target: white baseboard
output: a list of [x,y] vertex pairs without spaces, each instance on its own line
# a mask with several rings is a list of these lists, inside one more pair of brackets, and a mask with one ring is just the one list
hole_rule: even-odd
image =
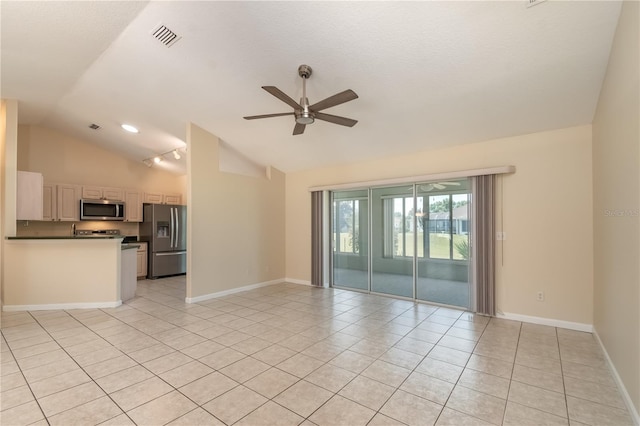
[[3,305],[2,310],[6,312],[25,311],[57,310],[89,309],[114,308],[123,305],[121,300],[113,302],[102,302],[80,303],[45,304],[29,305]]
[[593,325],[589,324],[566,321],[525,315],[509,313],[505,313],[499,312],[496,316],[500,318],[525,322],[562,328],[585,332],[593,332]]
[[595,328],[594,327],[593,335],[594,335],[604,354],[609,368],[612,374],[625,403],[635,425],[640,425],[640,416],[630,396],[607,351]]
[[299,284],[301,285],[312,286],[311,282],[306,280],[302,280],[290,278],[285,278],[284,281],[288,283]]
[[264,282],[253,284],[248,285],[236,288],[225,290],[219,292],[211,293],[200,296],[193,297],[189,297],[185,298],[185,302],[190,304],[221,297],[237,293],[255,289],[276,284],[283,283],[286,279],[277,279]]

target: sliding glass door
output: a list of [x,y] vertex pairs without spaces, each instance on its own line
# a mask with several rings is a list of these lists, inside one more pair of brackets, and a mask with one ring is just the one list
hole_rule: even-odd
[[332,196],[333,200],[332,227],[332,245],[333,285],[343,287],[364,290],[369,290],[368,277],[369,247],[368,240],[369,224],[368,190],[361,190],[333,192]]
[[468,308],[471,304],[469,275],[470,247],[470,219],[471,185],[468,179],[441,182],[430,182],[356,190],[333,192],[332,235],[332,285],[341,287],[373,292]]
[[416,185],[419,237],[418,246],[416,284],[416,299],[443,304],[470,308],[469,262],[470,256],[470,181],[466,179],[447,182],[422,183]]
[[372,229],[371,264],[372,268],[371,285],[371,292],[381,293],[410,298],[414,297],[413,273],[414,265],[415,234],[414,230],[415,202],[413,185],[376,188],[371,190],[372,220]]

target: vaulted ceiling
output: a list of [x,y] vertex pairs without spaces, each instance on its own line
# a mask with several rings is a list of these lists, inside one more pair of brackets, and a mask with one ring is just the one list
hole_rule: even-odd
[[[617,1],[549,1],[527,8],[525,1],[336,2],[98,1],[1,1],[1,97],[19,99],[19,123],[55,128],[139,161],[184,146],[187,122],[192,122],[219,136],[226,145],[261,165],[272,165],[286,172],[590,123],[594,114],[621,6]],[[359,120],[353,128],[317,121],[301,135],[293,136],[294,117],[289,116],[248,121],[243,116],[291,111],[290,107],[260,88],[266,85],[276,86],[297,101],[302,97],[302,83],[296,70],[301,63],[311,65],[313,73],[306,86],[310,104],[349,88],[360,98],[323,111]],[[181,38],[169,48],[153,37],[152,30],[162,23]],[[164,167],[177,173],[185,173],[184,156],[179,162],[167,156]],[[119,127],[123,122],[138,126],[140,134],[127,134]],[[101,125],[101,130],[90,130],[91,123]]]

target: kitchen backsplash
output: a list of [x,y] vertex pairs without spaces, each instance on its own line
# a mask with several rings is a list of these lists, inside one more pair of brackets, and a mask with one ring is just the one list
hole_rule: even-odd
[[72,229],[72,224],[76,224],[76,229],[100,230],[107,229],[119,229],[122,235],[139,235],[138,230],[138,223],[130,222],[106,221],[89,221],[67,222],[24,221],[17,221],[17,236],[64,236],[71,235]]

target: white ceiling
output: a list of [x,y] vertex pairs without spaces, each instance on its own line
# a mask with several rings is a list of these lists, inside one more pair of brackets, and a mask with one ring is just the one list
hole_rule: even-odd
[[[45,125],[85,139],[139,161],[184,145],[187,122],[192,122],[219,136],[226,144],[257,163],[274,166],[286,172],[334,164],[590,123],[594,114],[621,5],[618,1],[548,1],[527,9],[522,1],[418,2],[349,2],[81,1],[36,2],[1,1],[1,97],[19,99],[19,123]],[[355,90],[360,99],[323,111],[359,120],[353,129],[316,120],[301,136],[292,136],[293,116],[247,121],[242,116],[291,111],[290,107],[259,87],[273,84],[296,100],[301,97],[302,85],[296,69],[301,64],[308,64],[315,70],[306,87],[310,104],[347,89]],[[151,36],[151,30],[161,22],[183,38],[168,49]],[[163,165],[176,173],[185,172],[185,162],[167,158]],[[140,127],[139,135],[127,134],[118,127],[123,121]],[[87,127],[93,122],[103,127],[96,132]]]

